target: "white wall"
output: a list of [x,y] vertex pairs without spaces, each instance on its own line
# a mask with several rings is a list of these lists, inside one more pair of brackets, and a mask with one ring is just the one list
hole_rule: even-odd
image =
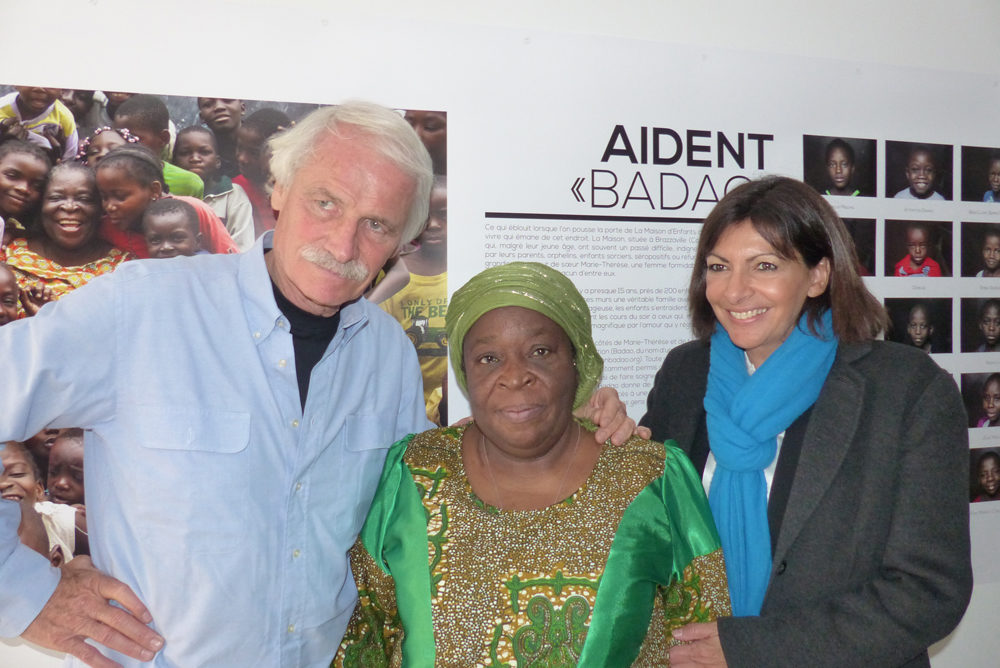
[[[25,3],[0,10],[0,40],[6,56],[0,61],[0,83],[24,83],[60,86],[330,102],[354,95],[389,100],[398,106],[447,109],[470,73],[456,68],[456,63],[476,61],[475,46],[458,38],[469,25],[524,34],[526,43],[534,30],[700,45],[856,62],[861,69],[870,63],[980,74],[982,83],[951,102],[956,107],[992,101],[1000,108],[1000,4],[995,0],[954,0],[950,2],[845,0],[838,3],[805,3],[800,0],[626,1],[615,6],[605,0],[517,0],[477,4],[444,0],[360,2],[350,5],[319,0],[176,1],[159,5],[111,0],[53,0],[43,12]],[[934,668],[995,665],[1000,651],[1000,611],[992,602],[1000,592],[1000,583],[977,584],[970,610],[957,632],[934,649]],[[0,643],[0,665],[47,666],[54,660],[41,654],[27,656]],[[453,177],[451,186],[458,193],[460,180],[474,178],[467,174]],[[440,38],[444,27],[455,37],[454,41]],[[511,58],[530,58],[530,53],[510,53]]]

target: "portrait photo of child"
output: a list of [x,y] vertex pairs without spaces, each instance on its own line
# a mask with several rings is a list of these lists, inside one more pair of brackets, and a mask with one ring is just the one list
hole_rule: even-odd
[[1000,501],[1000,451],[996,448],[970,449],[970,478],[969,482],[970,494],[970,502],[975,503],[993,501]]
[[1000,278],[1000,225],[996,224],[971,222],[962,222],[961,227],[961,275],[968,277],[993,278]]
[[876,139],[849,138],[809,135],[803,135],[803,180],[824,195],[838,197],[874,197],[876,193]]
[[1000,148],[961,146],[961,200],[968,202],[993,203],[1000,204]]
[[952,145],[919,143],[899,141],[886,141],[885,196],[896,199],[932,201],[952,200],[953,150]]
[[968,416],[968,424],[970,428],[981,428],[1000,427],[1000,373],[995,372],[989,373],[969,373],[961,375],[961,392]]
[[952,238],[952,223],[943,221],[886,220],[885,225],[885,272],[887,276],[904,277],[923,277],[927,278],[951,276]]
[[961,352],[1000,352],[1000,298],[962,298],[960,306],[961,332]]
[[952,353],[952,298],[942,298],[913,299],[909,298],[886,298],[885,305],[891,321],[890,328],[886,335],[886,339],[918,348],[927,353]]

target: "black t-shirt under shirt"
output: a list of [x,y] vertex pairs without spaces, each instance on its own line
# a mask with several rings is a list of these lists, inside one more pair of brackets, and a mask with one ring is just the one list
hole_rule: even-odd
[[303,310],[293,304],[283,295],[272,281],[272,288],[278,308],[290,323],[290,331],[292,335],[296,372],[301,404],[304,411],[312,368],[321,358],[335,334],[339,325],[339,312],[327,317],[316,315]]

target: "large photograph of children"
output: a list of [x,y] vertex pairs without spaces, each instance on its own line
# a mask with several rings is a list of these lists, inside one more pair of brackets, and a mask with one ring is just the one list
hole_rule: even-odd
[[876,193],[876,139],[866,139],[803,135],[803,180],[822,194],[829,196],[859,197],[874,197]]
[[[268,140],[288,128],[319,104],[3,85],[0,94],[0,327],[16,319],[33,317],[48,304],[125,263],[141,259],[166,261],[177,256],[243,252],[275,225],[278,213],[271,208]],[[427,414],[434,422],[447,423],[447,340],[443,330],[447,304],[447,115],[444,111],[401,110],[428,149],[436,175],[426,230],[382,270],[367,295],[400,322],[416,348],[423,374]],[[46,429],[24,443],[8,443],[0,450],[4,496],[22,504],[21,540],[58,565],[88,552],[83,467],[83,432],[78,429]]]

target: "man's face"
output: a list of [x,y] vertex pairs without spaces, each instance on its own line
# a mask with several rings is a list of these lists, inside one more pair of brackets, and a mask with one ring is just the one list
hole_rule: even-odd
[[242,100],[236,99],[208,98],[199,97],[198,102],[199,115],[202,121],[215,132],[224,134],[233,132],[240,126],[242,117],[245,110],[245,106]]
[[340,129],[341,136],[328,135],[318,142],[314,155],[301,166],[290,183],[276,185],[271,200],[272,206],[280,212],[275,229],[273,250],[265,256],[270,274],[283,295],[299,308],[318,315],[331,316],[344,304],[360,296],[386,261],[397,251],[415,192],[415,180],[372,149],[366,136],[347,126]]

